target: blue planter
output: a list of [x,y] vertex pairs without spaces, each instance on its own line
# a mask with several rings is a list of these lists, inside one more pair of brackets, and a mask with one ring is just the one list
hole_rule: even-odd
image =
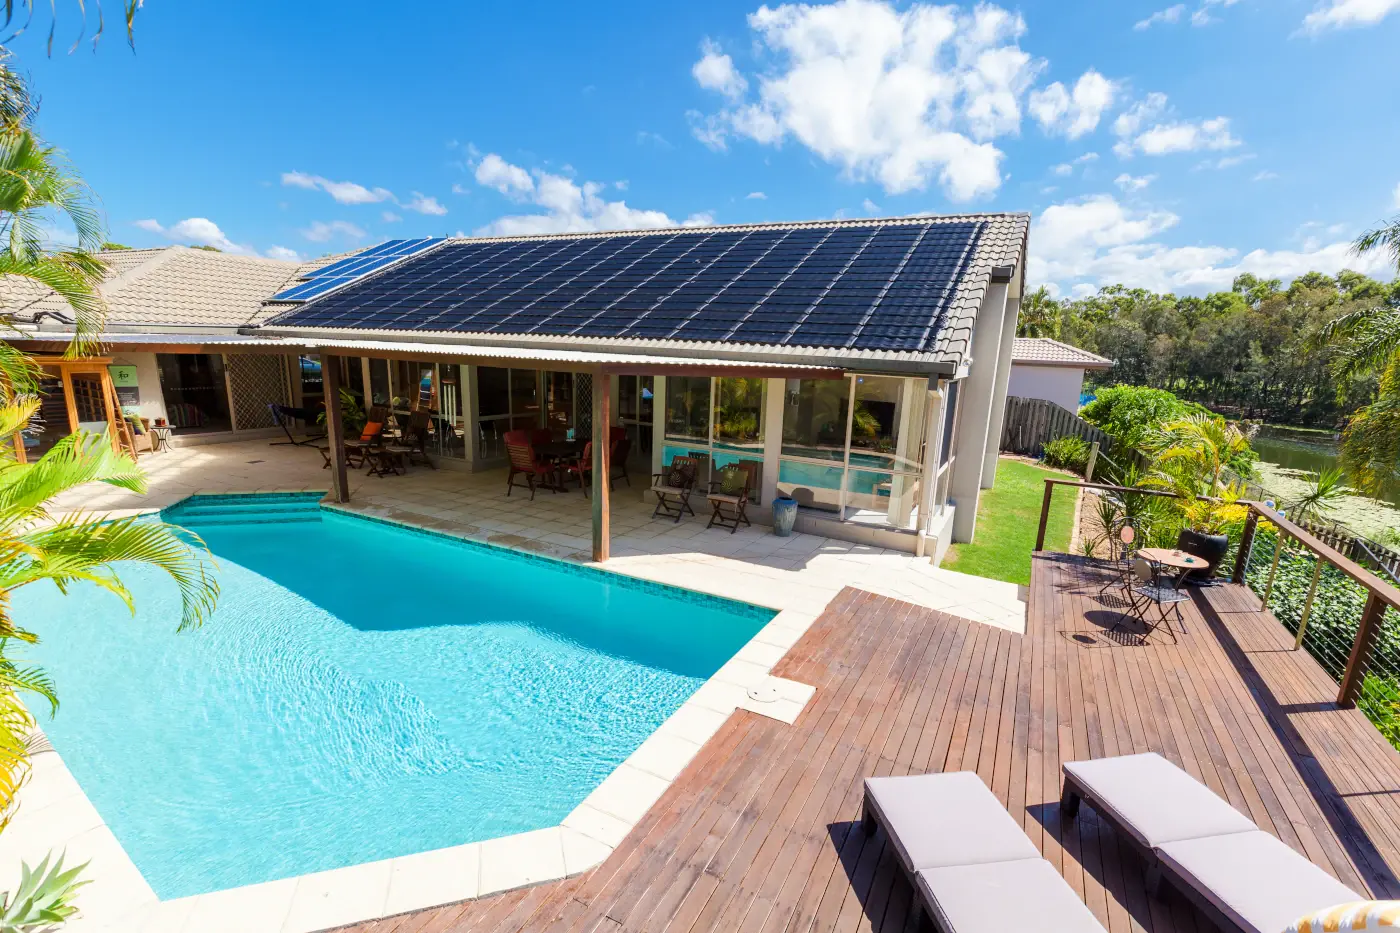
[[773,512],[773,528],[776,535],[784,537],[792,535],[797,511],[797,500],[787,497],[778,497],[773,500],[772,506]]

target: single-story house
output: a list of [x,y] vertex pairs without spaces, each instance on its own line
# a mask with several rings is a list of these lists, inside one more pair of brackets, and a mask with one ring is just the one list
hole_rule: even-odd
[[1115,365],[1112,360],[1051,338],[1030,338],[1016,337],[1013,346],[1011,375],[1008,393],[1012,396],[1049,400],[1072,412],[1078,411],[1086,372],[1109,370]]
[[[609,428],[622,428],[639,473],[663,472],[677,454],[702,462],[701,489],[725,465],[740,463],[756,479],[749,516],[762,521],[779,495],[797,499],[799,529],[941,557],[949,542],[972,540],[980,490],[992,486],[1012,363],[1012,347],[1022,293],[1029,217],[1023,214],[964,215],[525,236],[395,241],[316,267],[269,266],[256,282],[212,286],[241,296],[215,323],[170,308],[163,321],[115,317],[103,340],[114,359],[150,354],[166,419],[183,417],[165,391],[164,355],[218,355],[227,375],[231,432],[246,430],[235,379],[227,371],[267,369],[247,406],[324,404],[333,442],[340,431],[341,388],[360,406],[381,406],[398,418],[427,410],[436,465],[478,471],[506,465],[505,432],[530,427],[594,440],[594,477],[606,475]],[[607,558],[607,485],[595,479],[595,558]],[[38,350],[60,338],[39,321],[19,345]],[[347,498],[342,450],[332,442],[334,494]],[[263,300],[252,310],[242,298],[260,290]]]

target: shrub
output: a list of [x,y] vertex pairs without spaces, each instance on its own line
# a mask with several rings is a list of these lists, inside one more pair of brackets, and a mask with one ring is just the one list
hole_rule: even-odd
[[1166,423],[1179,420],[1189,415],[1207,413],[1202,406],[1179,398],[1169,391],[1137,386],[1114,386],[1100,390],[1094,400],[1088,403],[1079,413],[1083,419],[1099,427],[1113,438],[1116,451],[1124,447],[1134,450],[1142,450],[1153,435]]
[[1064,469],[1083,476],[1087,467],[1090,445],[1079,436],[1064,436],[1044,444],[1042,459],[1049,466]]

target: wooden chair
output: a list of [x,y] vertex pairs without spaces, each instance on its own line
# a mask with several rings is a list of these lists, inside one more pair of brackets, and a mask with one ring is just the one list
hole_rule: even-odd
[[593,446],[592,441],[588,441],[577,459],[564,464],[563,469],[566,476],[573,476],[577,478],[581,489],[586,497],[590,494],[591,479],[593,471],[592,463],[593,453]]
[[384,423],[380,421],[370,420],[364,427],[359,438],[345,441],[344,445],[347,465],[358,468],[366,465],[370,460],[369,453],[383,442]]
[[740,525],[751,526],[745,511],[749,501],[753,471],[739,464],[731,464],[719,469],[719,478],[711,482],[707,499],[713,510],[707,528],[718,525],[735,533]]
[[409,466],[420,462],[435,470],[436,466],[428,455],[428,441],[431,412],[424,408],[411,413],[401,446],[405,448],[404,456]]
[[614,471],[610,477],[610,489],[612,482],[619,478],[623,479],[630,488],[630,477],[627,470],[627,459],[630,454],[631,440],[626,435],[624,430],[620,436],[614,436],[611,440],[611,466]]
[[554,466],[541,460],[536,456],[529,432],[521,430],[506,432],[505,441],[509,462],[508,484],[507,497],[515,487],[514,478],[518,475],[524,475],[532,502],[538,486],[542,486],[554,492],[558,492],[558,484],[552,481],[555,473]]
[[652,476],[652,490],[657,496],[657,504],[652,517],[665,514],[677,523],[684,514],[696,515],[689,501],[695,485],[700,462],[695,458],[688,456],[675,456],[667,469]]

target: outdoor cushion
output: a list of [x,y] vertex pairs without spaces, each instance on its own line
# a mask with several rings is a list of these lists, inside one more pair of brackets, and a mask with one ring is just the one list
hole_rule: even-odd
[[1340,930],[1362,931],[1392,930],[1400,927],[1400,901],[1359,901],[1341,904],[1311,912],[1295,920],[1283,933],[1323,933]]
[[1133,755],[1065,763],[1063,768],[1091,797],[1089,803],[1145,846],[1154,847],[1173,841],[1257,830],[1255,824],[1183,770],[1154,752]]
[[949,773],[871,778],[865,780],[866,799],[909,870],[1037,858],[1041,855],[1016,821],[974,772]]
[[1180,840],[1162,845],[1156,852],[1167,870],[1210,902],[1240,928],[1261,933],[1279,933],[1303,913],[1330,905],[1361,899],[1358,895],[1266,831],[1255,831],[1208,838]]
[[726,496],[737,497],[743,492],[747,477],[743,470],[731,469],[723,472],[721,477],[720,492]]
[[915,873],[916,882],[939,930],[955,933],[1005,933],[1008,929],[1033,930],[1037,933],[1105,933],[1104,928],[1049,862],[1040,858],[1006,862],[927,869]]
[[666,479],[667,486],[678,489],[689,485],[690,474],[687,467],[677,466],[672,466],[669,470]]

